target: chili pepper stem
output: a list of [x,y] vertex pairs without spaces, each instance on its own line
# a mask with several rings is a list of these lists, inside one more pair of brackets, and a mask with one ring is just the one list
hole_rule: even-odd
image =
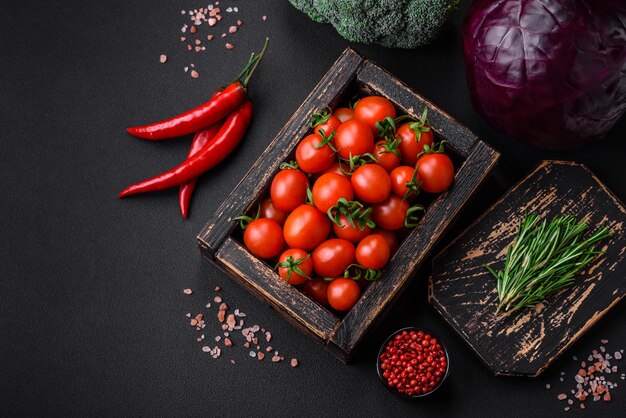
[[259,64],[262,60],[267,50],[269,42],[269,38],[266,38],[263,48],[259,54],[255,56],[255,54],[253,53],[247,65],[239,76],[238,79],[245,89],[247,89],[250,80],[252,76],[258,67]]

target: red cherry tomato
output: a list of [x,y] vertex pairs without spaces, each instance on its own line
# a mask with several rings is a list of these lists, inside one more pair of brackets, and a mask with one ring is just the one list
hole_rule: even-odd
[[327,143],[320,148],[316,148],[322,141],[322,137],[318,134],[311,134],[304,138],[299,144],[296,149],[296,160],[300,169],[307,173],[316,173],[324,171],[332,165],[335,160],[334,152]]
[[344,176],[332,173],[321,175],[314,184],[312,190],[313,202],[318,209],[326,214],[327,210],[338,203],[337,202],[340,198],[344,198],[349,201],[353,200],[354,194],[350,181]]
[[334,116],[339,119],[341,123],[343,123],[351,119],[353,119],[353,110],[347,107],[341,107],[334,110],[333,114]]
[[307,177],[302,171],[293,169],[283,169],[276,174],[271,184],[270,193],[271,198],[275,205],[284,211],[290,212],[301,204],[306,200],[307,190],[309,182]]
[[[340,163],[336,161],[331,165],[331,166],[322,173],[323,174],[331,173],[338,174],[349,179],[349,176],[342,171],[340,167]],[[343,163],[341,163],[341,166],[345,169],[343,170],[349,171],[349,167],[348,167]]]
[[371,234],[361,240],[356,249],[356,257],[357,263],[366,268],[371,269],[380,269],[386,265],[390,257],[390,248],[385,238],[381,235],[375,234]]
[[384,168],[376,164],[365,164],[355,170],[351,178],[351,183],[357,198],[363,202],[370,203],[380,203],[388,197],[391,191],[391,181],[389,175]]
[[277,207],[274,203],[270,198],[266,198],[261,202],[260,207],[260,211],[259,218],[267,218],[275,220],[281,226],[285,223],[288,213]]
[[368,125],[374,135],[377,135],[378,130],[375,124],[378,122],[383,120],[387,117],[396,118],[396,111],[392,103],[388,99],[378,96],[369,96],[363,98],[358,101],[354,109],[354,119],[360,120]]
[[339,219],[341,227],[333,222],[333,230],[336,236],[343,239],[347,240],[353,243],[357,243],[369,234],[371,230],[370,226],[364,225],[362,231],[359,227],[355,222],[355,228],[350,224],[346,216],[342,214]]
[[337,149],[340,156],[346,159],[351,156],[364,154],[372,151],[374,143],[374,137],[371,130],[365,123],[355,119],[351,119],[343,123],[336,129],[336,133],[333,140],[334,140],[335,149]]
[[324,241],[330,232],[330,221],[325,213],[321,212],[313,206],[307,204],[303,204],[290,213],[283,227],[284,238],[288,245],[293,248],[299,248],[307,251],[311,250]]
[[247,249],[254,255],[258,257],[267,259],[275,257],[282,251],[284,245],[283,232],[282,228],[275,220],[266,218],[261,218],[251,222],[246,228],[244,232],[244,243]]
[[336,277],[342,275],[349,265],[354,263],[355,257],[355,248],[353,244],[347,240],[334,238],[323,242],[313,250],[311,257],[313,262],[313,268],[317,275],[324,277]]
[[391,172],[392,170],[400,165],[400,157],[393,152],[388,151],[384,145],[386,141],[380,141],[376,143],[374,151],[374,155],[379,165],[381,165],[387,172]]
[[337,129],[342,122],[340,119],[333,115],[330,115],[327,121],[320,124],[314,127],[314,133],[318,134],[322,136],[326,136],[330,135],[333,131]]
[[[280,255],[279,264],[284,266],[279,266],[278,271],[280,277],[286,282],[293,285],[298,285],[303,283],[308,280],[311,276],[313,264],[311,259],[306,251],[299,249],[293,249],[293,248],[285,251]],[[297,272],[298,268],[304,275],[304,276]]]
[[411,123],[406,123],[399,127],[396,134],[401,140],[399,147],[402,162],[407,165],[411,166],[415,166],[417,159],[417,155],[423,151],[425,145],[432,146],[434,139],[432,130],[426,132],[422,132],[419,141],[417,139],[417,135],[410,127]]
[[338,311],[347,311],[353,307],[359,299],[360,293],[360,288],[355,280],[347,278],[337,278],[328,284],[327,294],[329,306]]
[[419,160],[418,171],[418,175],[422,183],[421,188],[428,193],[440,193],[446,191],[450,187],[454,180],[454,167],[450,158],[445,154],[439,153],[423,155]]
[[330,282],[322,279],[316,278],[318,279],[307,280],[304,286],[304,292],[308,295],[314,300],[322,305],[327,306],[328,304],[327,290]]
[[381,203],[372,206],[372,218],[378,227],[388,230],[396,230],[401,229],[404,225],[407,212],[410,206],[408,202],[404,201],[399,197],[393,194],[391,194],[386,200]]
[[386,230],[380,228],[376,228],[372,230],[372,234],[377,234],[383,236],[387,242],[390,249],[390,254],[393,255],[399,247],[399,239],[395,232]]
[[[407,183],[413,183],[413,177],[415,170],[413,167],[407,166],[399,166],[393,170],[390,174],[392,191],[396,196],[403,198],[409,192],[409,188],[407,188]],[[413,189],[409,195],[409,200],[417,196]],[[415,178],[415,182],[417,182],[419,178]]]

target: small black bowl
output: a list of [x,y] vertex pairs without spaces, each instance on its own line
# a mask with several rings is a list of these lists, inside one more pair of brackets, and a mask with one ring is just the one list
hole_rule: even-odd
[[[376,365],[378,376],[381,382],[390,392],[399,397],[406,400],[414,400],[426,397],[436,392],[443,384],[449,374],[450,366],[450,357],[445,345],[438,335],[427,329],[416,327],[405,327],[394,332],[386,339],[379,350]],[[380,367],[380,358],[383,353],[386,346],[395,336],[404,331],[421,331],[436,339],[441,346],[446,358],[446,369],[444,374],[436,386],[429,392],[417,395],[408,395],[401,393],[395,388],[389,386],[383,376],[383,372]]]

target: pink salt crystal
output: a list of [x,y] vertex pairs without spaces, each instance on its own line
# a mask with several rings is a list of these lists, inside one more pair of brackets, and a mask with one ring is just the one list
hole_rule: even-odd
[[290,362],[292,368],[293,367],[297,367],[298,365],[298,360],[294,358],[292,358]]
[[[225,314],[225,310],[219,310],[217,315],[219,322],[224,322]],[[227,324],[226,326],[228,327]]]
[[265,353],[264,353],[261,351],[260,350],[257,354],[257,358],[260,360],[263,360],[264,356],[265,358]]
[[620,360],[622,359],[622,355],[621,352],[617,351],[614,353],[614,357],[616,360]]
[[224,310],[224,311],[228,310],[228,307],[226,303],[221,303],[219,307],[219,310]]
[[195,42],[196,45],[200,45],[201,44],[201,40],[200,39],[196,39]]
[[237,25],[240,26],[242,26],[243,25],[243,21],[240,19],[237,20]]
[[229,338],[225,338],[224,341],[224,345],[228,347],[230,347],[234,344],[232,342]]
[[281,361],[281,357],[277,355],[274,355],[272,358],[272,362],[277,362]]
[[192,290],[188,288],[187,288],[183,290],[183,293],[186,295],[190,295],[192,294]]
[[233,314],[229,314],[226,321],[230,329],[234,327],[236,323],[235,321],[235,317]]
[[226,49],[230,49],[229,50],[234,48],[234,46],[230,43],[226,43],[225,45]]
[[219,291],[222,289],[218,286],[217,285],[214,289],[214,291],[218,292]]
[[225,33],[224,33],[220,36],[223,38],[224,38],[228,35]]
[[167,56],[165,54],[161,54],[159,59],[160,63],[165,63],[167,60]]
[[235,365],[236,363],[234,359],[232,359],[230,360],[231,364]]
[[263,15],[265,16],[262,16],[262,20],[265,21],[267,20],[267,16]]
[[216,303],[220,303],[222,302],[222,298],[220,296],[216,296],[214,299],[215,304]]
[[208,25],[212,27],[212,26],[216,25],[217,21],[218,20],[214,17],[210,17],[208,20]]
[[567,395],[563,393],[562,393],[557,396],[557,399],[561,401],[566,399],[567,397]]
[[236,32],[237,31],[237,27],[235,26],[230,26],[228,31],[229,31],[230,34],[232,34]]
[[207,35],[207,38],[209,41],[213,39],[214,36],[212,35]]
[[182,42],[186,41],[186,37],[182,37],[180,38],[181,42]]

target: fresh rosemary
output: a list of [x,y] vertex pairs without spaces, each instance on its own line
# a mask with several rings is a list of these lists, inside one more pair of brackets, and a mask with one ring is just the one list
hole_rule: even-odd
[[582,239],[589,226],[584,222],[579,222],[572,216],[555,217],[550,223],[545,220],[539,221],[538,215],[530,214],[524,217],[520,224],[518,235],[507,251],[504,270],[496,271],[488,265],[484,265],[497,280],[497,288],[499,299],[498,311],[514,311],[521,308],[534,306],[542,301],[548,296],[571,284],[576,274],[603,252],[593,248],[596,243],[613,233],[603,226],[586,239]]

